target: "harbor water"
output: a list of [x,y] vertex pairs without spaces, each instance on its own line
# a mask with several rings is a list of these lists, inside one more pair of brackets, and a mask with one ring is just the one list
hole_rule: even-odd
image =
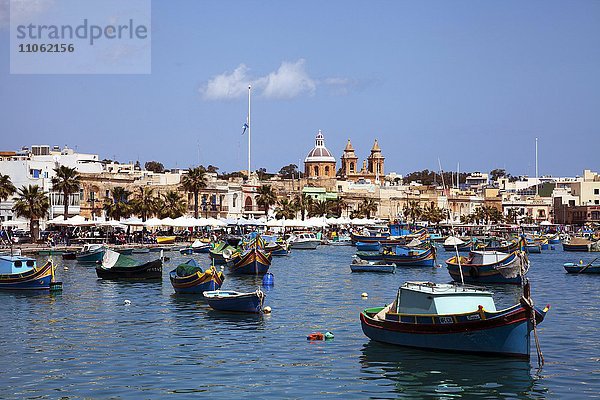
[[[177,265],[193,256],[205,267],[209,264],[207,255],[182,256],[177,252],[164,253],[173,259],[164,265],[162,283],[128,283],[97,280],[94,268],[57,258],[57,278],[65,284],[62,294],[0,292],[0,398],[187,398],[207,396],[218,398],[473,398],[578,398],[599,396],[600,390],[600,276],[565,274],[563,262],[592,261],[594,253],[564,253],[559,247],[530,256],[532,293],[538,307],[550,303],[552,308],[538,330],[546,364],[538,371],[533,339],[531,361],[462,355],[402,348],[371,342],[361,331],[359,313],[362,309],[391,303],[400,284],[407,280],[450,282],[447,268],[398,268],[395,274],[351,273],[349,265],[355,248],[327,246],[314,250],[297,250],[287,257],[275,257],[270,271],[274,276],[274,286],[262,289],[267,293],[265,304],[272,308],[271,315],[247,315],[212,311],[199,295],[175,295],[167,273]],[[223,289],[254,292],[261,283],[261,278],[229,275],[227,269]],[[520,295],[519,286],[492,286],[498,309],[516,303]],[[305,337],[314,332],[333,331],[334,340],[311,342]],[[158,258],[158,253],[137,255],[142,259]],[[438,264],[452,255],[439,251]]]

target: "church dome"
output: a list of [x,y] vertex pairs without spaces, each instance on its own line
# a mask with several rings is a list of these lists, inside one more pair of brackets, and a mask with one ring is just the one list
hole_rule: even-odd
[[336,159],[332,155],[330,151],[325,147],[324,142],[324,137],[320,129],[315,140],[315,147],[310,151],[305,159],[304,163],[317,162],[336,162]]

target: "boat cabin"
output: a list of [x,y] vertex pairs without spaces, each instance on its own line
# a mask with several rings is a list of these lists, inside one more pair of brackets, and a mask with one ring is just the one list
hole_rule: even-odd
[[483,289],[471,286],[458,285],[452,284],[438,284],[430,282],[406,282],[399,288],[397,297],[390,311],[402,314],[417,314],[436,315],[468,313],[477,310],[479,306],[483,306],[484,309],[491,312],[496,311],[492,293]]
[[17,256],[0,256],[0,275],[7,275],[24,273],[36,268],[36,260],[32,258],[23,257]]
[[318,240],[315,234],[311,232],[300,232],[295,234],[297,240]]
[[469,264],[482,265],[488,265],[497,263],[503,260],[509,256],[509,254],[503,252],[495,251],[471,251],[469,255]]

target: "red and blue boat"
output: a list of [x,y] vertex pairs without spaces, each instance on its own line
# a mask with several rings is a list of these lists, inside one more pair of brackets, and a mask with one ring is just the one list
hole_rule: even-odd
[[470,252],[468,257],[462,256],[454,256],[446,261],[448,271],[454,281],[461,282],[461,274],[460,269],[462,269],[462,278],[468,283],[484,284],[488,283],[495,284],[521,284],[523,278],[527,272],[529,267],[529,262],[524,251],[518,250],[509,254],[495,251],[474,251]]
[[49,290],[53,279],[54,266],[49,259],[42,267],[38,267],[36,259],[19,256],[0,256],[0,290]]
[[519,303],[503,310],[496,310],[492,293],[481,288],[456,284],[439,284],[428,282],[407,282],[399,288],[395,300],[389,306],[365,309],[360,315],[363,333],[372,340],[395,345],[434,350],[481,354],[491,354],[524,358],[530,358],[530,332],[542,322],[550,306],[540,309],[534,306],[529,294],[528,284]]
[[264,249],[264,242],[260,237],[256,237],[238,257],[234,259],[234,263],[232,267],[232,272],[237,274],[258,275],[263,275],[268,272],[272,259],[272,255]]
[[223,273],[217,270],[212,266],[204,272],[195,260],[191,259],[185,263],[181,264],[169,273],[169,277],[172,285],[176,293],[202,293],[206,291],[220,290],[225,278]]

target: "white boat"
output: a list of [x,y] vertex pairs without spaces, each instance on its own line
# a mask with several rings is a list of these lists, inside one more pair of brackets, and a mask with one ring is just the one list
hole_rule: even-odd
[[339,235],[334,238],[334,239],[329,241],[328,245],[341,246],[350,246],[352,245],[352,241],[350,236],[348,235]]
[[317,248],[321,244],[321,240],[317,239],[314,233],[308,232],[303,232],[292,235],[288,240],[291,249],[306,249],[313,250]]

